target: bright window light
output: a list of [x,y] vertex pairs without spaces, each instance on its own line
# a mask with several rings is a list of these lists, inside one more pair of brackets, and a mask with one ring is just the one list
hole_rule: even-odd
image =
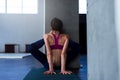
[[5,13],[5,6],[6,8],[5,4],[5,0],[0,0],[0,13]]
[[0,0],[0,13],[14,14],[37,14],[38,12],[38,0]]
[[38,4],[37,0],[24,0],[23,3],[23,13],[37,13],[37,5],[38,7],[37,3]]
[[85,0],[79,0],[79,14],[87,14],[87,1]]
[[7,0],[7,13],[21,13],[22,12],[22,8],[21,10],[22,7],[22,4],[21,0]]

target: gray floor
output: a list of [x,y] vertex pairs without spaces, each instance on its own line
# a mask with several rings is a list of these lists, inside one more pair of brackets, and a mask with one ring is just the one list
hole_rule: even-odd
[[[38,61],[31,56],[26,56],[28,57],[24,57],[23,59],[0,59],[0,80],[23,80],[23,79],[31,69],[32,68],[38,68],[43,67]],[[86,56],[82,56],[81,61],[81,62],[83,66],[83,68],[79,69],[77,74],[79,75],[81,80],[87,80],[87,71],[86,60]]]

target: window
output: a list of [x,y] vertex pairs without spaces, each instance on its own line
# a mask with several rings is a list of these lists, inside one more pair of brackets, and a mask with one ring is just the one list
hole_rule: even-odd
[[86,14],[87,12],[87,0],[79,0],[79,14]]
[[5,8],[6,8],[5,4],[5,0],[0,0],[0,13],[5,13]]
[[0,13],[14,14],[37,14],[38,12],[38,8],[37,10],[38,6],[38,0],[0,0]]

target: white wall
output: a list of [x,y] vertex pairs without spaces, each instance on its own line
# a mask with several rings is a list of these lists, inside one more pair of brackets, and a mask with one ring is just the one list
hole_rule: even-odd
[[[88,80],[120,80],[120,79],[118,79],[119,70],[118,57],[118,46],[116,33],[115,20],[114,11],[115,9],[114,4],[114,0],[88,0],[88,6],[87,11],[88,9],[87,18],[87,42],[88,56],[87,54],[88,60]],[[119,32],[120,34],[120,31]]]
[[10,43],[12,44],[16,43],[14,44],[20,44],[20,48],[21,50],[19,51],[24,51],[25,45],[25,44],[29,44],[37,40],[41,39],[44,33],[44,0],[37,0],[39,1],[38,4],[38,14],[0,14],[0,52],[3,52],[4,50],[4,44]]

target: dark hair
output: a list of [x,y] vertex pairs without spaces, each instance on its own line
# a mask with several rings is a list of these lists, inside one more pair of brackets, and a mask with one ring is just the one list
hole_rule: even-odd
[[51,26],[52,30],[55,30],[61,32],[63,27],[63,24],[61,20],[57,18],[53,18],[51,21]]

